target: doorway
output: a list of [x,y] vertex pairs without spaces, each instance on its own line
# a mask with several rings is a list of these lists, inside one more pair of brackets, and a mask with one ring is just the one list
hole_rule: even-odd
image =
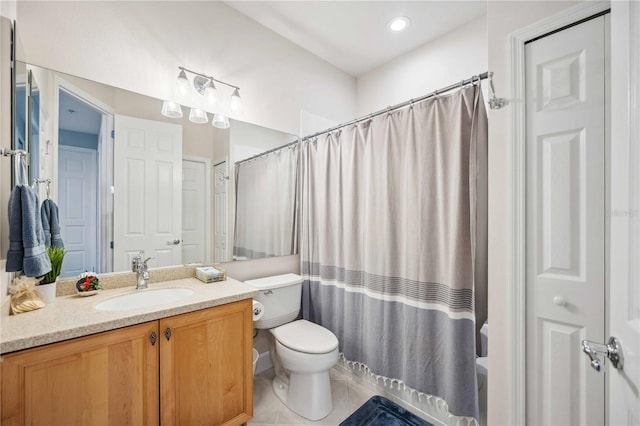
[[227,197],[229,177],[227,161],[225,160],[214,165],[214,194],[215,198],[214,255],[214,262],[226,262],[230,260],[227,252],[228,246],[228,208]]
[[205,158],[183,155],[182,172],[183,177],[182,182],[182,236],[183,240],[182,247],[182,260],[184,264],[207,263],[211,261],[210,249],[211,243],[211,198],[210,194],[211,166],[210,160]]
[[109,217],[101,215],[104,208],[104,198],[101,194],[101,183],[108,159],[104,153],[109,135],[108,128],[111,115],[86,97],[84,93],[60,81],[57,87],[57,118],[56,122],[57,170],[58,181],[56,186],[61,228],[61,234],[67,252],[62,266],[61,277],[69,277],[77,275],[85,271],[108,272],[112,270],[107,263],[102,261],[102,254],[105,250],[107,234],[104,229],[109,221]]

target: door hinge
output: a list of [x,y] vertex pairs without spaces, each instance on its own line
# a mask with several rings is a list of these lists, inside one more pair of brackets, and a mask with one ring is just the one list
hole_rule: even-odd
[[111,138],[114,139],[115,137],[115,130],[111,130]]
[[110,241],[110,245],[109,243],[110,249],[114,249],[114,241]]

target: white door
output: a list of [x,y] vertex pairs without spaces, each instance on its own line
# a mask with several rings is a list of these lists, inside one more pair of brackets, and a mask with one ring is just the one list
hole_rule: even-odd
[[97,218],[97,151],[83,148],[59,145],[58,152],[58,173],[59,219],[62,238],[66,252],[61,271],[61,277],[71,277],[87,271],[100,272],[100,264],[97,258],[97,237],[99,233]]
[[214,251],[214,262],[224,262],[228,261],[227,254],[228,219],[227,198],[228,176],[227,161],[214,165],[215,204]]
[[207,197],[208,188],[207,181],[207,163],[203,161],[197,161],[184,159],[182,169],[183,176],[182,183],[182,201],[183,205],[182,214],[182,234],[183,238],[182,249],[183,262],[187,264],[192,263],[204,263],[208,261],[207,250],[207,239],[210,239],[207,224],[207,214],[210,210]]
[[604,375],[594,370],[581,350],[581,340],[586,339],[603,343],[605,336],[605,99],[605,17],[599,17],[527,44],[525,48],[526,74],[527,181],[526,240],[527,402],[527,425],[603,425],[605,418]]
[[623,365],[621,370],[613,368],[611,363],[607,363],[606,376],[608,380],[608,425],[640,425],[640,102],[640,3],[633,1],[627,2],[617,1],[611,3],[612,61],[616,66],[612,69],[611,156],[611,172],[610,259],[609,278],[610,282],[609,313],[609,330],[606,337],[614,336],[620,340],[623,354]]
[[147,257],[155,257],[148,264],[154,267],[182,264],[181,236],[182,190],[182,127],[178,125],[116,115],[114,129],[114,272],[131,269],[131,260],[140,250],[144,250]]

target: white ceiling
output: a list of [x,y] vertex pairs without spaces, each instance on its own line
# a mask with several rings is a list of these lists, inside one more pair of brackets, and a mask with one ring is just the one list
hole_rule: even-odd
[[[227,1],[226,4],[351,75],[356,77],[366,73],[393,59],[418,47],[474,19],[486,15],[486,1]],[[405,16],[411,19],[411,26],[403,32],[393,33],[387,29],[387,23],[396,16]]]
[[59,100],[59,129],[98,135],[100,131],[102,117],[100,113],[85,103],[70,95],[63,91],[60,91]]

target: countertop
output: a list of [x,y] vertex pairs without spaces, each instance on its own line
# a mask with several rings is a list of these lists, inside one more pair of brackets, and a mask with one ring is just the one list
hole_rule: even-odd
[[[193,277],[150,284],[148,290],[136,290],[132,287],[104,290],[93,296],[83,297],[77,295],[57,297],[55,302],[39,310],[10,316],[7,309],[3,309],[0,319],[0,355],[20,350],[89,335],[220,305],[254,297],[259,293],[255,288],[231,278],[221,282],[206,284]],[[186,288],[194,290],[193,294],[181,300],[151,307],[117,311],[102,311],[93,308],[98,303],[118,295],[134,292],[142,292],[162,288]]]

